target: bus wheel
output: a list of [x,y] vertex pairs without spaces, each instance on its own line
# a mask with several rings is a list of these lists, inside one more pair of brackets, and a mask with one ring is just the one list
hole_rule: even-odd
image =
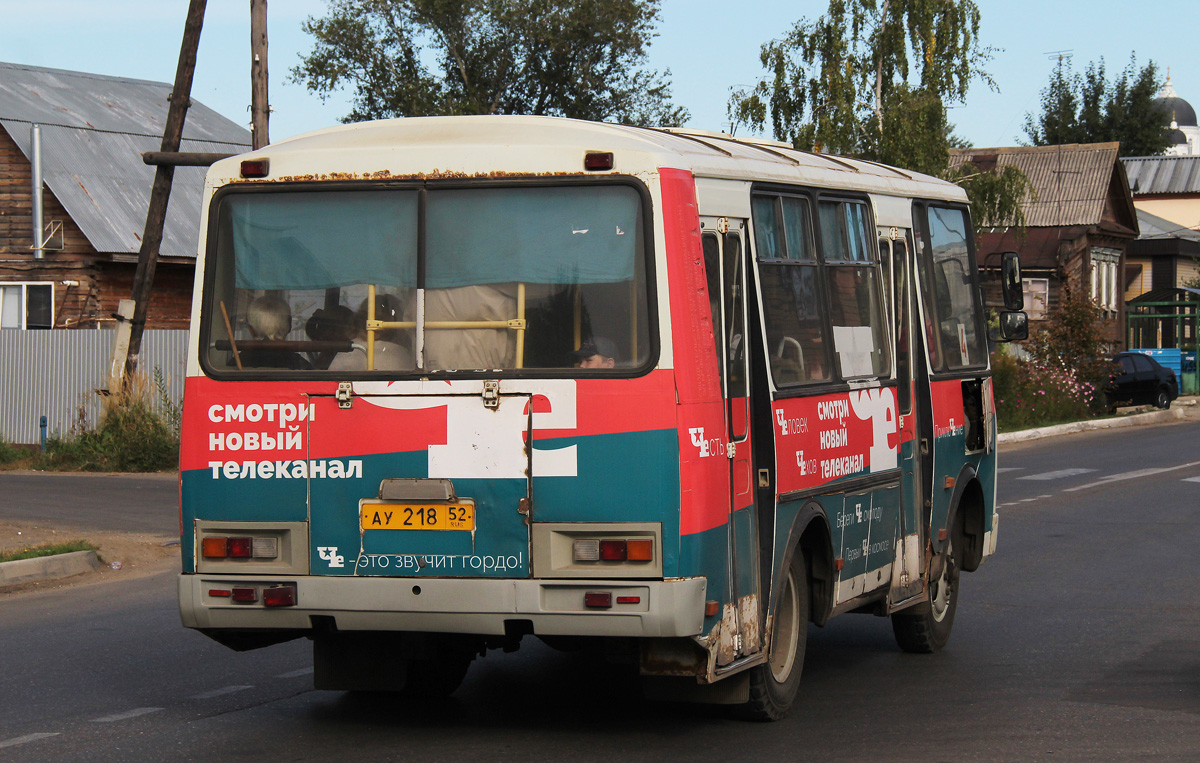
[[931,582],[929,588],[929,597],[927,601],[891,615],[892,626],[897,642],[904,651],[912,653],[933,653],[941,650],[949,640],[956,610],[960,570],[958,560],[952,543],[948,538],[941,573],[938,579]]
[[797,692],[804,662],[809,614],[809,595],[805,561],[802,549],[797,548],[794,553],[774,615],[770,654],[767,662],[749,670],[750,696],[748,703],[731,708],[735,715],[746,720],[773,721],[782,719],[788,712]]

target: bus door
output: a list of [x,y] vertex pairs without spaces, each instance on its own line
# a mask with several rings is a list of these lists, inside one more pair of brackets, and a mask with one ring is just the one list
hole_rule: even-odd
[[922,539],[925,535],[920,526],[922,485],[920,471],[922,461],[917,434],[917,417],[914,402],[913,321],[914,295],[911,276],[914,271],[909,243],[903,232],[893,228],[880,238],[880,252],[888,288],[895,363],[897,410],[899,417],[901,479],[897,565],[893,568],[891,586],[893,603],[905,600],[922,592],[920,576]]
[[308,422],[311,548],[310,565],[313,574],[346,575],[458,577],[529,577],[530,437],[532,395],[514,390],[512,381],[460,380],[408,382],[366,381],[340,383],[335,395],[312,395],[313,413]]
[[750,409],[748,371],[749,355],[746,325],[746,268],[744,240],[747,221],[727,218],[701,218],[704,228],[703,247],[715,338],[715,347],[725,411],[724,453],[729,465],[730,505],[728,529],[727,598],[735,606],[727,606],[723,628],[731,628],[738,634],[732,654],[726,652],[718,658],[718,663],[731,661],[732,657],[759,652],[761,642],[757,513],[753,480],[754,464],[750,435]]

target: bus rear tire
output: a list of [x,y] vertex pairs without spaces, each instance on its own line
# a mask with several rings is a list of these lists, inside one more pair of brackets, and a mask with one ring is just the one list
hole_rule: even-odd
[[891,615],[891,621],[895,638],[903,651],[913,653],[933,653],[941,650],[949,640],[955,616],[959,584],[960,567],[952,541],[948,538],[943,562],[941,576],[930,583],[928,600],[914,606]]
[[767,662],[749,669],[749,702],[731,708],[736,718],[757,721],[777,721],[786,716],[797,694],[804,661],[810,611],[808,582],[803,551],[796,547],[773,619],[773,627],[770,652]]

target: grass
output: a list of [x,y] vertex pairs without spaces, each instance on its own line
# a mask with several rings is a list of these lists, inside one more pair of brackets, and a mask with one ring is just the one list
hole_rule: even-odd
[[0,563],[28,559],[57,555],[80,551],[97,550],[91,543],[83,540],[73,540],[60,543],[49,544],[8,552],[0,552]]

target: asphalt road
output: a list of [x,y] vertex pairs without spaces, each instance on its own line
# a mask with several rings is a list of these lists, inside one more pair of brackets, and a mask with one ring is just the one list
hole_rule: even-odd
[[1184,423],[1075,435],[1013,446],[1002,451],[1000,549],[976,574],[964,575],[954,634],[945,652],[927,657],[899,652],[886,619],[849,615],[812,629],[800,697],[790,717],[776,724],[729,721],[719,708],[656,704],[639,699],[631,676],[586,654],[560,654],[528,639],[516,654],[488,653],[448,703],[410,704],[385,695],[357,696],[311,690],[309,646],[302,640],[243,654],[226,650],[177,625],[172,575],[9,598],[0,605],[0,760],[333,760],[676,760],[723,761],[753,757],[765,760],[1195,760],[1200,734],[1200,566],[1200,447],[1200,423]]
[[26,520],[43,521],[49,524],[124,532],[155,533],[173,535],[179,533],[179,507],[178,478],[176,474],[133,475],[15,472],[0,472],[0,520]]

